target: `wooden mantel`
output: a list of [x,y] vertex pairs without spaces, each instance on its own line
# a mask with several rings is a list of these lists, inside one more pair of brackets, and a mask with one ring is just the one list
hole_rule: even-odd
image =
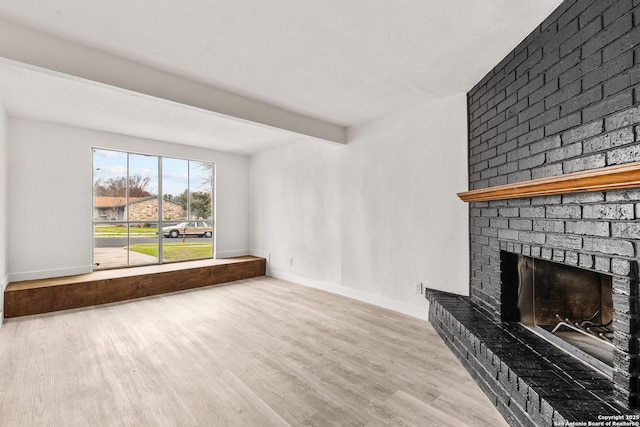
[[458,193],[458,197],[465,202],[473,202],[508,199],[574,193],[613,190],[640,187],[640,161],[628,164],[611,166],[593,170],[572,173],[546,178],[538,179]]

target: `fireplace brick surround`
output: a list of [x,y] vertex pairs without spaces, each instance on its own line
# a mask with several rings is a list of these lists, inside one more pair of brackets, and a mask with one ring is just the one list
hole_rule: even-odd
[[[473,190],[640,161],[640,0],[566,0],[468,93],[469,171],[469,189]],[[638,319],[639,291],[636,264],[640,247],[640,188],[470,203],[470,297],[454,299],[439,292],[429,292],[431,322],[460,359],[491,352],[491,363],[498,363],[496,374],[510,371],[508,366],[500,368],[501,360],[479,340],[471,325],[464,325],[470,309],[494,323],[496,334],[513,335],[512,326],[503,325],[501,253],[520,254],[601,272],[613,276],[615,345],[613,378],[609,380],[609,396],[632,413],[637,413],[639,388],[638,383]],[[516,416],[500,398],[502,392],[483,386],[512,425],[537,425],[528,414],[527,405],[540,405],[540,386],[521,383],[538,396],[530,401],[524,398]],[[551,408],[545,422],[551,423],[555,409],[558,419],[580,420],[580,406]],[[477,379],[486,374],[466,358],[465,365]],[[459,309],[467,312],[456,320]]]

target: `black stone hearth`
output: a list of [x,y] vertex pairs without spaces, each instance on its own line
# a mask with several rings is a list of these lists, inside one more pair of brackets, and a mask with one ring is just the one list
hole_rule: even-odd
[[637,417],[636,413],[622,405],[614,396],[614,386],[612,380],[547,342],[516,322],[503,322],[490,317],[467,297],[427,289],[426,297],[429,301],[429,320],[433,327],[505,418],[513,426],[555,426],[602,421],[604,417]]

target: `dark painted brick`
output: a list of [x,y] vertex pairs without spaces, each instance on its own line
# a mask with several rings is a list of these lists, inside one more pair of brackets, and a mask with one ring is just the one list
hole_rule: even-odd
[[505,113],[506,118],[510,118],[518,115],[521,111],[525,110],[528,106],[528,99],[525,97],[513,105],[508,108]]
[[577,50],[563,58],[558,62],[551,66],[545,73],[545,77],[548,81],[552,79],[558,78],[559,76],[580,63],[580,52],[581,51]]
[[481,172],[481,179],[487,179],[492,178],[497,176],[497,173],[498,175],[497,169],[486,169]]
[[529,145],[531,154],[535,154],[548,151],[554,148],[557,148],[561,146],[561,139],[560,134],[552,137],[544,139],[545,140],[538,141]]
[[519,231],[519,241],[525,243],[544,245],[547,239],[547,235],[543,233],[523,231]]
[[616,202],[627,202],[631,201],[633,202],[640,201],[640,189],[626,189],[624,190],[610,191],[606,193],[606,200]]
[[585,205],[583,209],[583,217],[586,219],[602,219],[625,220],[630,220],[634,219],[634,204],[595,204],[593,205]]
[[514,116],[498,125],[497,130],[498,133],[502,133],[507,131],[509,129],[517,125],[517,116]]
[[622,164],[640,161],[640,145],[634,143],[634,145],[614,150],[607,153],[607,162],[609,165]]
[[551,165],[546,165],[539,168],[534,169],[531,171],[531,175],[532,179],[536,179],[562,175],[563,168],[561,164],[549,164]]
[[489,186],[491,187],[495,186],[504,185],[508,184],[508,181],[507,176],[502,176],[498,175],[489,179]]
[[582,157],[570,160],[564,162],[562,166],[565,173],[569,173],[582,171],[595,169],[603,167],[607,164],[606,159],[606,155],[603,153],[589,156]]
[[628,144],[634,142],[634,134],[632,128],[624,128],[619,130],[607,133],[607,134],[586,140],[583,144],[584,153],[591,153],[608,149]]
[[597,34],[602,28],[602,19],[595,19],[590,22],[576,33],[565,41],[560,44],[560,53],[563,57],[575,49],[579,48],[581,46],[588,40]]
[[600,0],[591,2],[590,6],[580,14],[579,18],[582,27],[596,18],[600,19],[600,15],[608,8],[613,4],[614,4],[619,0]]
[[506,110],[509,107],[515,104],[518,100],[517,93],[515,93],[507,97],[502,101],[497,104],[496,109],[497,112],[501,112]]
[[508,183],[524,182],[532,179],[532,174],[530,170],[526,170],[524,171],[519,171],[512,173],[508,175]]
[[600,192],[589,192],[585,193],[575,193],[562,195],[562,204],[577,204],[596,203],[604,201],[604,193]]
[[566,263],[572,265],[578,265],[579,258],[578,257],[578,252],[568,251],[566,252],[565,261]]
[[595,256],[595,264],[594,268],[599,271],[607,273],[610,272],[611,268],[611,259],[607,257],[605,257]]
[[632,243],[628,241],[598,238],[584,237],[584,250],[590,252],[605,253],[603,254],[618,255],[632,257],[636,254]]
[[527,97],[530,94],[543,86],[544,82],[544,75],[539,75],[520,88],[517,92],[518,96],[518,99],[522,99]]
[[544,113],[539,115],[535,117],[530,120],[530,125],[531,129],[534,129],[552,122],[560,118],[560,111],[561,111],[560,107],[552,107],[554,108],[547,109]]
[[634,125],[640,122],[640,108],[634,107],[621,112],[615,114],[605,119],[605,129],[608,131],[618,129],[625,126]]
[[532,92],[529,96],[529,100],[530,104],[536,103],[543,100],[546,97],[560,89],[559,88],[559,80],[557,79],[550,80],[543,86],[536,90]]
[[581,92],[581,81],[574,81],[573,83],[569,84],[561,89],[555,93],[548,96],[545,100],[545,107],[548,109],[576,96]]
[[559,55],[559,49],[557,49],[561,44],[576,33],[578,32],[579,28],[578,19],[574,19],[561,26],[550,33],[546,40],[541,40],[543,43],[543,48],[546,50],[551,50],[555,51],[557,50]]
[[504,207],[506,208],[500,208],[499,211],[499,216],[502,217],[518,217],[519,215],[519,209],[514,207],[508,207],[510,208]]
[[505,229],[498,229],[498,238],[502,240],[518,240],[519,236],[519,232],[517,230]]
[[543,165],[545,162],[545,155],[546,154],[543,153],[533,156],[520,160],[518,164],[520,169],[530,169],[539,166]]
[[506,95],[506,88],[513,83],[516,79],[515,72],[511,72],[513,73],[508,74],[500,81],[496,84],[496,89],[497,93],[504,93],[505,97]]
[[536,207],[524,207],[520,209],[520,213],[522,218],[544,218],[545,216],[545,207],[543,206],[538,206]]
[[[559,48],[553,48],[546,44],[543,48],[543,55],[541,60],[537,63],[532,66],[530,70],[530,76],[534,77],[542,73],[553,65],[560,61],[560,52]],[[551,80],[547,78],[546,81],[548,82]]]
[[[577,111],[583,108],[588,105],[601,100],[603,95],[603,91],[602,86],[596,86],[574,97],[573,97],[561,104],[560,108],[563,116],[570,113]],[[585,121],[589,121],[586,118]]]
[[529,128],[529,124],[530,123],[526,122],[508,130],[507,133],[507,139],[512,139],[524,134],[530,130]]
[[545,126],[545,135],[549,136],[563,131],[576,126],[581,123],[581,118],[580,113],[575,113],[568,116],[564,117]]
[[499,113],[498,112],[495,116],[488,120],[487,121],[487,126],[488,128],[492,128],[503,122],[506,118],[506,114],[503,112]]
[[640,42],[640,27],[636,26],[629,32],[603,49],[603,61],[607,62],[618,56],[623,53],[637,46]]
[[526,219],[513,219],[509,220],[509,227],[513,229],[519,230],[532,231],[533,229],[533,224],[532,220]]
[[528,146],[524,146],[508,153],[507,152],[507,157],[508,161],[512,161],[521,159],[529,156],[530,154],[530,150]]
[[573,234],[594,236],[605,237],[609,237],[610,233],[609,226],[609,222],[580,221],[566,221],[566,232]]
[[557,220],[534,220],[533,223],[533,230],[548,233],[548,232],[555,233],[565,233],[565,221]]
[[593,55],[580,61],[577,65],[569,69],[559,76],[560,87],[563,88],[570,85],[570,83],[578,83],[579,79],[602,66],[602,56],[599,52]]
[[504,218],[491,218],[490,221],[490,226],[496,228],[500,228],[507,229],[509,226],[509,220]]
[[631,87],[632,85],[631,79],[629,73],[623,73],[615,76],[609,80],[603,83],[603,96],[607,97],[626,89]]
[[581,126],[564,133],[562,136],[562,141],[563,145],[570,144],[575,142],[580,141],[603,132],[603,124],[602,120],[598,120]]
[[518,145],[522,146],[524,145],[528,145],[536,141],[538,141],[544,138],[544,128],[541,127],[522,135],[518,137],[517,142],[518,140]]
[[519,122],[523,122],[528,120],[544,112],[545,111],[544,102],[540,101],[530,106],[519,114],[518,117]]
[[514,161],[503,165],[498,166],[498,172],[500,175],[504,175],[512,173],[517,171],[518,169],[518,161]]
[[583,121],[589,121],[603,117],[614,112],[616,112],[633,105],[633,96],[632,91],[629,90],[607,98],[597,104],[588,107],[583,110]]
[[[628,14],[616,20],[615,25],[609,25],[582,46],[582,54],[584,58],[601,49],[608,44],[619,38],[632,29],[633,25],[631,14]],[[623,4],[624,0],[618,0]]]
[[588,268],[592,268],[594,264],[594,259],[593,255],[580,253],[579,256],[579,265],[582,267]]
[[[606,10],[603,16],[604,21],[603,23],[606,27],[612,24],[618,25],[622,25],[621,21],[625,21],[626,14],[632,10],[633,5],[631,0],[617,0],[612,6],[612,7]],[[618,18],[623,17],[622,20]]]
[[601,66],[585,75],[582,81],[583,89],[589,88],[601,83],[633,66],[633,52],[629,51],[610,61],[605,63]]
[[582,143],[575,143],[563,147],[548,151],[546,154],[546,158],[548,162],[556,162],[581,155],[582,153]]
[[582,214],[582,208],[579,206],[547,206],[546,211],[546,218],[559,219],[577,219],[581,218]]
[[495,157],[497,154],[496,148],[492,148],[490,149],[489,149],[480,153],[480,160],[486,160],[490,158]]
[[506,64],[504,69],[506,74],[510,74],[513,71],[527,58],[528,54],[527,50],[523,50],[513,57],[511,61],[510,61]]
[[488,164],[489,167],[493,168],[499,165],[506,163],[506,155],[505,154],[489,159]]
[[548,234],[546,237],[546,244],[551,246],[563,248],[568,249],[572,249],[576,250],[582,248],[582,238],[577,236],[573,236],[568,234]]

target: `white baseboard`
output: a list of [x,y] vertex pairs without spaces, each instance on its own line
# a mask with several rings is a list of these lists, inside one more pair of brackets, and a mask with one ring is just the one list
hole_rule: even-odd
[[10,282],[41,279],[68,276],[91,273],[93,270],[92,266],[86,266],[82,267],[78,267],[59,269],[35,271],[30,272],[14,273],[10,274],[9,279]]
[[236,257],[245,256],[250,255],[250,251],[245,249],[246,250],[236,250],[228,251],[216,252],[216,259],[220,259]]
[[326,282],[300,277],[290,273],[274,270],[269,270],[268,275],[272,277],[323,290],[388,309],[404,314],[424,320],[428,320],[428,301],[421,297],[425,303],[424,307],[419,307],[382,297],[343,286]]

